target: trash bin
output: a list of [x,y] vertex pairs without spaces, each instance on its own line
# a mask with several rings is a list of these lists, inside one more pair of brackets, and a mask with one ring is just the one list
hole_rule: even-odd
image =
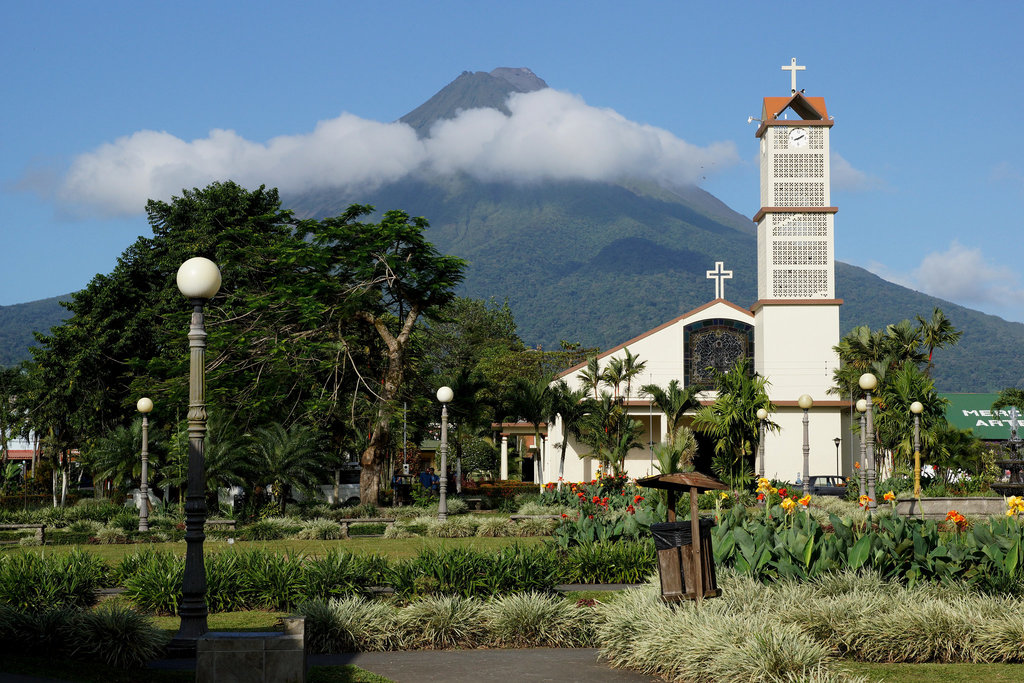
[[[692,567],[693,545],[691,521],[656,523],[650,526],[658,556],[659,573],[662,592],[662,600],[666,602],[677,602],[685,599],[694,600],[698,598],[698,588],[695,584]],[[712,547],[711,530],[715,523],[709,519],[699,519],[699,541],[701,568],[701,583],[699,595],[703,597],[716,597],[720,595],[717,583]]]

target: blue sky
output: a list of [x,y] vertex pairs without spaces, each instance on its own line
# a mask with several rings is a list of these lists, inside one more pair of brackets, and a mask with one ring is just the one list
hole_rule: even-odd
[[[226,2],[6,2],[2,55],[5,105],[0,130],[1,306],[72,292],[115,265],[117,256],[140,234],[150,234],[143,211],[146,196],[169,199],[171,193],[221,177],[290,188],[336,179],[363,184],[423,168],[458,167],[531,177],[636,171],[697,182],[745,216],[759,209],[755,129],[746,118],[758,115],[762,96],[788,94],[789,76],[779,68],[794,57],[808,69],[798,75],[798,87],[826,99],[831,116],[837,257],[901,284],[1012,320],[1024,321],[1024,290],[1015,235],[1024,191],[1024,144],[1016,129],[1024,110],[1024,62],[1020,54],[1024,4],[931,2],[768,5],[763,3],[597,2]],[[423,147],[392,123],[466,70],[485,71],[501,66],[530,68],[558,92],[520,102],[512,123],[561,123],[569,162],[553,170],[541,154],[513,157],[471,148],[501,126],[507,150],[517,127],[483,116],[468,116]],[[586,156],[596,145],[574,132],[585,128],[601,135],[600,160]]]

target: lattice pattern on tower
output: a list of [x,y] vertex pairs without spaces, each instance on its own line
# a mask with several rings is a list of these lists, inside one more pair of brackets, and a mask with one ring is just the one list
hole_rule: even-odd
[[777,214],[770,214],[772,237],[828,237],[828,218],[827,214],[779,213]]
[[822,266],[827,265],[828,250],[826,241],[819,240],[805,241],[780,240],[772,244],[773,256],[773,262],[777,265],[799,265]]
[[776,298],[807,298],[824,297],[828,295],[828,269],[816,269],[777,269],[773,271],[772,296]]
[[773,158],[773,166],[774,176],[778,178],[824,178],[824,154],[818,153],[793,153],[791,154],[776,154]]
[[773,188],[773,206],[784,207],[791,206],[795,207],[822,206],[825,202],[825,191],[823,182],[775,182]]
[[813,127],[808,129],[808,148],[814,150],[824,150],[825,129],[820,127]]

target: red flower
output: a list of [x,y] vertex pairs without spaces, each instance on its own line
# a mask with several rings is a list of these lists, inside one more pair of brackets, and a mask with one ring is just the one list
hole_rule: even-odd
[[577,494],[579,499],[583,499],[585,498],[585,494],[581,492],[578,492]]
[[592,501],[593,503],[597,503],[600,501],[600,497],[595,495],[594,497],[593,495]]
[[759,493],[757,496],[757,500],[762,501],[764,500],[764,495],[763,493]]
[[635,507],[634,509],[633,505],[628,505],[626,509],[630,514],[634,514],[635,512]]
[[780,488],[778,491],[778,492],[781,497],[785,497],[786,495],[786,489],[784,488]]
[[590,519],[593,519],[594,518],[593,515],[588,515],[589,520]]
[[634,498],[634,503],[636,503],[644,500],[644,497],[641,495],[636,495]]
[[566,513],[562,513],[561,517],[563,518],[567,518],[569,516]]

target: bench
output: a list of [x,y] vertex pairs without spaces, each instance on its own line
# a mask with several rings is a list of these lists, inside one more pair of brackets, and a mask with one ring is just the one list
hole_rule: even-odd
[[31,529],[35,531],[35,537],[39,544],[41,545],[45,543],[45,531],[46,525],[42,524],[0,524],[0,530],[22,530]]
[[551,519],[558,520],[562,518],[562,515],[532,515],[518,514],[514,514],[509,516],[511,521],[516,521],[528,519]]
[[335,520],[341,525],[341,538],[345,539],[349,539],[349,526],[352,524],[377,524],[384,523],[389,528],[393,526],[396,520],[393,518],[348,518]]
[[478,511],[482,510],[483,498],[481,497],[468,497],[463,499],[472,509]]

